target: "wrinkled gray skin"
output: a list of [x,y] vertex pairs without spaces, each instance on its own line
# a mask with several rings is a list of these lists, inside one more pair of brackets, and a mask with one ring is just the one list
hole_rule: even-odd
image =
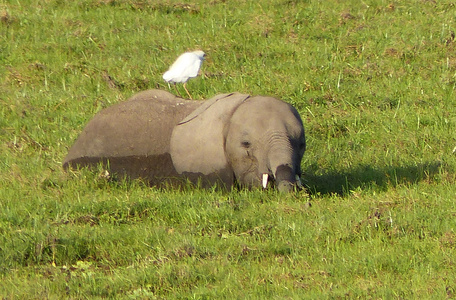
[[159,90],[149,90],[137,94],[126,101],[100,111],[87,125],[75,143],[71,148],[63,163],[64,168],[84,166],[96,166],[101,163],[113,174],[143,179],[152,185],[172,184],[185,182],[184,178],[207,187],[218,183],[230,189],[236,183],[249,188],[262,186],[262,175],[267,173],[280,191],[291,191],[296,185],[296,175],[300,176],[300,163],[305,150],[305,140],[303,124],[299,115],[293,107],[283,101],[270,97],[257,96],[253,97],[237,93],[219,95],[207,101],[196,101],[181,99],[167,92]]

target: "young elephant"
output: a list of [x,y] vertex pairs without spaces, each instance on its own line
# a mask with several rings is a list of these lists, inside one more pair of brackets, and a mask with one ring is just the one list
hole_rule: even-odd
[[95,166],[101,163],[112,173],[133,178],[142,178],[152,185],[159,185],[165,182],[175,182],[177,178],[184,177],[195,183],[199,182],[206,187],[218,183],[230,189],[236,182],[245,187],[266,186],[268,179],[272,179],[280,191],[289,191],[299,183],[300,163],[306,147],[303,124],[297,111],[290,105],[280,100],[270,97],[259,96],[253,97],[237,93],[218,95],[207,101],[195,101],[179,98],[167,92],[158,90],[149,90],[137,94],[126,101],[100,111],[87,125],[75,143],[71,148],[63,163],[64,168],[82,166]]

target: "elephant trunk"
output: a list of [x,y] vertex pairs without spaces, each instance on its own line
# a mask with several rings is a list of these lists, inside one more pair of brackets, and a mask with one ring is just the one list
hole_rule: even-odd
[[[276,142],[270,149],[268,156],[268,168],[275,182],[277,189],[281,192],[287,192],[292,191],[296,187],[300,187],[301,183],[299,177],[299,161],[298,156],[295,152],[288,139],[285,144],[285,146],[283,140],[280,142]],[[263,187],[265,187],[265,176],[263,173]]]
[[277,187],[280,192],[288,192],[292,190],[297,184],[296,178],[296,174],[293,169],[289,166],[285,165],[280,165],[277,169],[276,173],[275,174],[275,178]]

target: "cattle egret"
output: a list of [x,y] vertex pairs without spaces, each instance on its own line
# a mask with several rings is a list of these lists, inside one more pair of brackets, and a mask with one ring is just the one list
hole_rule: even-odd
[[177,91],[175,84],[178,83],[183,83],[183,86],[191,100],[192,98],[186,87],[186,83],[189,78],[192,78],[197,76],[201,66],[204,59],[205,54],[202,50],[197,50],[192,52],[187,52],[179,56],[169,69],[168,71],[163,74],[163,79],[169,83],[173,83]]

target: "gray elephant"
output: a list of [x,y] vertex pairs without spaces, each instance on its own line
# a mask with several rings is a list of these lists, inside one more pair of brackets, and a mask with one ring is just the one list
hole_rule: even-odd
[[151,185],[173,184],[188,179],[205,187],[217,184],[230,189],[236,184],[250,188],[258,186],[267,187],[268,181],[273,181],[280,191],[289,191],[299,184],[300,166],[306,145],[303,124],[298,112],[290,105],[276,98],[235,93],[218,95],[206,101],[198,101],[182,99],[162,90],[148,90],[137,94],[126,101],[100,111],[87,125],[70,150],[63,163],[64,168],[72,167],[105,165],[109,173],[132,178],[141,178]]

